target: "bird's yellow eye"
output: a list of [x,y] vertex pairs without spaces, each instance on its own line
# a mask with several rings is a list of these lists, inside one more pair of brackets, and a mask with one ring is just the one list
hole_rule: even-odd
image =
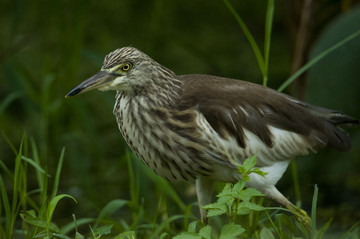
[[131,66],[129,63],[125,63],[121,65],[121,70],[125,72],[129,70]]

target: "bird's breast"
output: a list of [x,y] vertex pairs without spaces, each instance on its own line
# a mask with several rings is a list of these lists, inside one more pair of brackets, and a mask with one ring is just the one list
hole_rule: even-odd
[[[113,111],[116,117],[119,129],[128,145],[132,150],[144,163],[155,171],[159,175],[171,181],[183,180],[187,181],[191,181],[196,178],[198,174],[205,175],[210,174],[210,169],[206,162],[202,160],[204,152],[204,148],[196,140],[192,138],[191,134],[196,134],[193,128],[184,124],[179,120],[174,119],[170,116],[169,109],[160,106],[156,106],[147,99],[137,99],[118,93]],[[186,115],[179,115],[180,119],[186,118]]]

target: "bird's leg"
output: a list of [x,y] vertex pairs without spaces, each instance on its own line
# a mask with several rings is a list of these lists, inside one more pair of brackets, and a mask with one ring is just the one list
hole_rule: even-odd
[[204,178],[205,177],[200,177],[196,179],[196,189],[198,200],[199,207],[200,209],[201,221],[205,224],[207,224],[208,223],[207,212],[206,210],[202,208],[204,206],[212,202],[211,201],[213,191],[213,187],[214,183],[212,180]]
[[304,225],[309,231],[311,228],[311,218],[307,215],[306,211],[305,211],[298,207],[293,204],[287,199],[277,190],[275,186],[266,186],[268,187],[262,189],[261,191],[269,197],[271,198],[285,207],[295,216],[298,221]]
[[304,225],[305,225],[308,230],[311,230],[311,218],[307,215],[306,211],[305,211],[291,203],[287,205],[286,208],[290,210],[293,215],[295,215],[295,216],[299,222],[300,222]]

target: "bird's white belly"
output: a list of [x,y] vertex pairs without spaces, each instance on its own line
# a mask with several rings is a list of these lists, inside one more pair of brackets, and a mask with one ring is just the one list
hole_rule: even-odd
[[269,126],[269,129],[273,137],[274,146],[270,147],[263,142],[258,136],[246,129],[243,129],[245,137],[246,148],[243,148],[239,146],[235,138],[228,135],[224,138],[220,136],[214,131],[210,132],[203,137],[212,140],[213,144],[212,145],[213,151],[230,163],[241,163],[246,159],[255,155],[257,155],[258,163],[257,167],[270,166],[277,162],[286,161],[297,155],[307,155],[311,151],[315,151],[311,145],[305,141],[303,137],[295,133]]

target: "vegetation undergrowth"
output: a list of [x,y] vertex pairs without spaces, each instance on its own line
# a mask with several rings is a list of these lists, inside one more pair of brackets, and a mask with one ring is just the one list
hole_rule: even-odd
[[[59,202],[67,198],[81,206],[82,202],[77,202],[75,198],[68,194],[58,194],[58,189],[65,150],[61,151],[55,176],[46,170],[46,165],[40,165],[35,141],[24,136],[18,150],[11,142],[7,140],[15,155],[14,168],[9,168],[1,162],[0,166],[3,173],[0,177],[1,203],[0,218],[0,237],[5,239],[16,238],[62,238],[66,239],[97,238],[175,238],[179,239],[188,238],[203,238],[207,239],[214,238],[271,238],[326,238],[325,234],[330,225],[331,220],[316,231],[316,213],[317,187],[315,187],[311,217],[313,222],[313,230],[309,231],[290,214],[286,209],[274,207],[267,207],[262,205],[264,195],[255,189],[245,187],[246,182],[250,180],[249,174],[254,173],[264,176],[267,175],[256,168],[256,156],[250,158],[238,167],[243,179],[235,184],[226,184],[218,195],[216,202],[206,206],[210,220],[209,225],[205,225],[194,217],[191,213],[192,204],[183,206],[184,214],[168,216],[161,208],[165,200],[174,196],[172,192],[159,198],[156,212],[150,220],[146,219],[143,209],[136,200],[145,197],[140,195],[134,196],[129,200],[117,199],[110,202],[101,210],[96,218],[77,218],[75,214],[68,215],[68,220],[61,226],[57,223],[54,214]],[[125,207],[129,208],[133,216],[133,222],[129,223],[115,213]],[[341,238],[359,238],[359,223],[348,230]],[[37,188],[32,190],[28,189],[27,175],[34,172],[37,176]],[[5,183],[12,185],[12,189],[6,188]],[[165,185],[171,190],[171,186]]]

